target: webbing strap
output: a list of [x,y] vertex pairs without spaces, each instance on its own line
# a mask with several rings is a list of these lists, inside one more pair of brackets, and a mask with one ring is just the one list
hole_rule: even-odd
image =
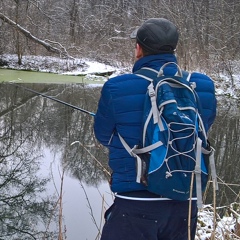
[[195,175],[196,177],[196,187],[197,199],[197,203],[198,209],[202,209],[203,205],[202,198],[202,194],[201,177],[201,153],[202,141],[199,137],[197,140],[196,155]]
[[182,72],[180,68],[176,62],[168,62],[164,64],[163,64],[160,69],[158,73],[158,78],[160,76],[164,76],[164,75],[163,71],[166,66],[172,64],[176,65],[177,69],[177,73],[174,75],[177,76],[182,77]]
[[136,178],[136,182],[139,183],[141,182],[142,170],[142,161],[140,157],[136,155],[136,171],[137,175]]
[[161,108],[161,110],[159,112],[158,125],[161,132],[165,130],[161,116],[162,114],[163,108]]
[[214,157],[215,149],[211,147],[211,151],[212,149],[210,156],[209,155],[209,160],[211,172],[212,179],[213,183],[215,186],[215,190],[218,190],[218,186],[217,177],[215,164]]
[[137,154],[141,154],[146,153],[152,151],[152,150],[157,148],[163,145],[164,144],[160,141],[157,142],[146,147],[140,149],[134,148],[132,150],[133,153]]
[[198,113],[199,125],[202,131],[204,138],[207,139],[207,135],[204,125],[201,115],[199,113],[198,111],[197,115]]
[[142,174],[142,161],[140,157],[136,155],[126,142],[121,136],[118,132],[118,134],[119,138],[122,144],[129,154],[136,159],[136,171],[137,175],[136,178],[136,182],[140,183],[141,178]]
[[[153,117],[154,124],[156,124],[158,121],[158,112],[156,100],[156,95],[153,83],[153,79],[150,78],[144,75],[138,74],[136,74],[136,75],[141,77],[151,82],[150,83],[148,86],[148,94],[150,98],[151,102]],[[153,69],[147,68],[144,69],[152,70]]]
[[156,96],[154,88],[153,83],[151,82],[148,87],[148,92],[151,102],[152,107],[153,119],[154,124],[156,124],[158,121],[158,110],[156,100]]
[[118,132],[118,134],[119,138],[122,144],[127,151],[131,156],[135,157],[132,151],[132,150],[126,142],[121,136]]
[[186,79],[186,81],[188,81],[189,82],[191,77],[191,73],[189,73]]

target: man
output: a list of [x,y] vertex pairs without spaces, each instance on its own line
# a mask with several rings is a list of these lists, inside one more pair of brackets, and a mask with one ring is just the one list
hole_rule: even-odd
[[[131,148],[139,143],[141,137],[142,127],[143,104],[149,81],[146,80],[134,74],[138,70],[144,67],[152,68],[158,71],[162,65],[168,62],[177,62],[176,58],[174,54],[178,40],[178,32],[176,26],[168,20],[161,18],[147,20],[143,25],[131,34],[131,38],[136,39],[135,55],[136,61],[133,68],[133,74],[126,74],[112,78],[104,84],[99,102],[98,109],[95,118],[94,129],[96,137],[101,143],[109,149],[109,165],[112,170],[111,189],[116,195],[114,203],[105,213],[105,223],[102,234],[102,240],[181,240],[188,240],[188,215],[189,201],[179,201],[167,199],[161,196],[156,195],[147,191],[144,185],[136,182],[136,174],[135,159],[129,155],[119,139],[118,132]],[[216,113],[216,103],[214,85],[212,81],[208,76],[198,73],[192,73],[190,80],[192,82],[196,82],[196,88],[202,107],[202,118],[207,131],[213,123]],[[191,239],[194,239],[197,221],[197,210],[196,201],[193,200],[191,214]],[[170,64],[164,70],[167,75],[174,75],[177,70],[175,64]]]

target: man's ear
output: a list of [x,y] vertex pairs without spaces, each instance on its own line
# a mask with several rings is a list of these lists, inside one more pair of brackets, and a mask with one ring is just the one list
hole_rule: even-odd
[[141,59],[139,58],[143,57],[143,51],[141,46],[137,43],[136,42],[135,56],[136,59]]

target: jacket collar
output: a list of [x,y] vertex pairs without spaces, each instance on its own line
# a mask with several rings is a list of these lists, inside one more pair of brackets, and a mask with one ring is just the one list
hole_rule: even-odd
[[136,61],[133,67],[132,71],[133,73],[137,71],[143,67],[147,67],[152,68],[158,70],[159,70],[162,65],[167,62],[177,62],[176,56],[173,54],[160,54],[156,55],[151,55],[143,57]]

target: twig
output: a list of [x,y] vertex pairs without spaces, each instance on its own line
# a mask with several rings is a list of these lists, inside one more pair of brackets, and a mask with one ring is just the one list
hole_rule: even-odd
[[215,238],[215,233],[217,224],[216,221],[216,217],[217,219],[216,214],[216,187],[215,182],[211,183],[213,184],[213,231],[211,236],[211,240],[214,240]]
[[229,190],[230,189],[236,196],[240,195],[234,191],[230,186],[232,185],[233,186],[240,186],[237,184],[231,184],[225,183],[219,176],[218,179],[222,182],[219,184],[222,184],[226,186],[226,188],[227,186]]
[[191,179],[190,191],[189,204],[188,219],[188,240],[191,240],[191,221],[192,205],[192,196],[193,188],[194,176],[194,172],[192,172]]
[[[104,213],[103,209],[104,211],[104,204],[105,202],[104,195],[102,195],[102,200],[101,215],[100,220],[99,229],[102,229],[102,224],[103,220],[102,222],[104,214]],[[99,231],[95,239],[95,240],[99,240],[101,236],[101,232]]]
[[97,224],[96,220],[94,216],[92,207],[91,206],[90,201],[88,197],[87,193],[84,186],[83,185],[81,181],[80,180],[80,184],[84,192],[84,194],[86,198],[88,205],[88,206],[90,210],[90,214],[92,218],[93,222],[97,229],[100,234],[101,231],[98,225]]
[[64,174],[65,170],[64,167],[62,172],[61,179],[60,193],[59,200],[59,222],[58,220],[59,226],[59,231],[58,240],[63,240],[62,228],[63,212],[63,201],[62,203],[63,197],[63,190]]
[[100,161],[98,161],[94,155],[79,141],[76,141],[70,144],[73,145],[77,143],[78,143],[90,154],[93,159],[93,160],[97,162],[99,166],[101,166],[102,169],[104,173],[105,173],[109,176],[111,176],[110,172],[102,165]]

